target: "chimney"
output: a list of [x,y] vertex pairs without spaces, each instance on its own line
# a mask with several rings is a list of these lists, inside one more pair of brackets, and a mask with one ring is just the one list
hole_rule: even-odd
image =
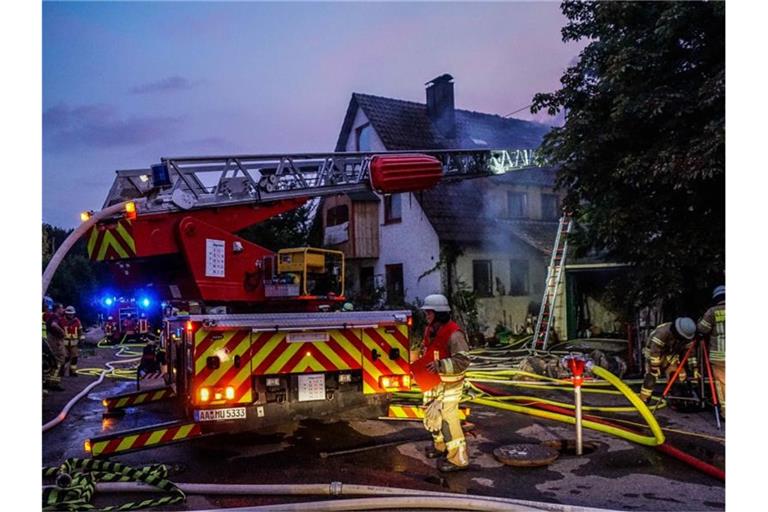
[[447,138],[454,138],[456,133],[455,118],[453,77],[448,74],[444,74],[426,83],[427,113],[430,119],[440,134]]

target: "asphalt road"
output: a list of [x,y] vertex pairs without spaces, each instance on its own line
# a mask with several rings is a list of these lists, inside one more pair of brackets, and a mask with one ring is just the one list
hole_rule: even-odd
[[[266,484],[343,482],[492,496],[620,510],[674,511],[724,510],[725,496],[723,483],[653,449],[586,429],[583,437],[597,448],[584,456],[564,455],[545,468],[521,468],[505,466],[492,457],[493,449],[505,444],[574,438],[573,427],[566,424],[473,405],[470,420],[476,426],[467,435],[472,463],[469,470],[443,476],[423,453],[430,440],[419,422],[369,420],[346,422],[301,421],[267,432],[219,436],[118,456],[112,460],[135,466],[158,463],[173,465],[171,481],[190,483]],[[70,457],[84,457],[83,442],[88,437],[173,419],[167,406],[160,404],[128,409],[124,418],[102,420],[102,398],[134,389],[132,382],[111,379],[100,385],[74,407],[66,421],[42,435],[44,466],[57,466]],[[158,510],[192,510],[305,501],[311,498],[257,497],[210,497],[189,495],[184,504]],[[662,427],[722,437],[710,412],[683,414],[661,409],[657,414]],[[667,431],[667,439],[676,446],[719,467],[724,467],[725,443]],[[94,379],[90,377],[64,378],[65,392],[47,394],[43,400],[43,421],[53,418],[68,400]],[[401,440],[406,443],[322,459],[319,453],[344,450]],[[113,358],[111,349],[101,349],[82,358],[81,367],[98,366]],[[131,500],[131,495],[97,496],[96,505],[115,504]],[[630,415],[626,419],[642,421]]]

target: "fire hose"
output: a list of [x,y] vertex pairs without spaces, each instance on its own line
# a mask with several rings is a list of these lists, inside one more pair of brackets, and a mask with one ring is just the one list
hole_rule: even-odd
[[600,509],[496,497],[458,494],[411,489],[332,482],[328,484],[229,484],[172,483],[168,479],[169,467],[162,465],[152,465],[137,469],[119,463],[86,459],[68,459],[62,466],[43,468],[43,478],[56,478],[56,486],[46,486],[43,491],[43,510],[80,510],[94,507],[90,502],[95,493],[140,493],[164,491],[166,496],[101,508],[105,511],[132,510],[156,506],[165,506],[183,502],[187,494],[216,495],[343,496],[367,496],[368,498],[328,500],[324,501],[223,509],[242,512],[267,510],[320,511],[406,509],[425,509],[532,512],[546,510],[557,512],[596,512]]
[[[104,364],[107,368],[100,371],[99,379],[90,384],[68,402],[59,414],[52,420],[43,425],[42,430],[43,433],[59,424],[66,418],[69,411],[77,402],[89,393],[91,389],[103,382],[104,378],[111,374],[122,371],[115,368],[113,365],[137,362],[142,358],[134,356],[133,358],[110,361]],[[83,369],[86,375],[92,369]],[[121,356],[120,350],[115,356]],[[78,374],[81,374],[79,369]]]
[[[661,429],[647,406],[620,379],[609,372],[597,366],[592,366],[593,373],[614,385],[628,398],[645,420],[653,435],[645,436],[636,430],[621,426],[609,420],[592,416],[586,416],[583,422],[584,426],[595,430],[617,436],[624,439],[655,448],[717,479],[725,480],[725,473],[720,469],[683,452],[666,442]],[[553,405],[553,401],[543,401],[534,397],[515,397],[527,399],[533,404],[522,405],[506,403],[503,399],[514,400],[510,397],[495,396],[498,391],[490,389],[480,384],[469,384],[476,390],[489,397],[478,396],[472,399],[475,403],[572,424],[576,421],[573,416],[573,412],[566,408]]]
[[48,287],[55,272],[69,251],[79,239],[83,235],[100,220],[118,213],[124,210],[125,202],[121,202],[106,208],[93,214],[89,219],[78,226],[64,241],[59,247],[49,262],[43,274],[42,283],[42,296],[46,294]]

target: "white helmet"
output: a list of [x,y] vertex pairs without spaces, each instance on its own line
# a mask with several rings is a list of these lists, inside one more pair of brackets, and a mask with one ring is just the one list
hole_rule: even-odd
[[68,315],[75,315],[76,313],[76,311],[74,307],[70,305],[65,308],[64,313]]
[[689,340],[694,338],[696,331],[696,325],[692,319],[688,317],[679,317],[674,321],[675,330],[684,338]]
[[419,309],[424,310],[431,310],[437,312],[450,312],[451,308],[450,307],[447,299],[444,295],[440,294],[431,294],[425,298],[424,305]]

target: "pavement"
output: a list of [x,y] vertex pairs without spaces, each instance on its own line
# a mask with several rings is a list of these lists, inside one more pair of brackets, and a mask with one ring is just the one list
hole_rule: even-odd
[[[117,456],[113,460],[135,466],[158,463],[171,465],[173,482],[246,484],[319,483],[341,482],[510,498],[576,506],[623,510],[668,511],[713,511],[725,509],[725,484],[656,450],[591,430],[584,430],[584,438],[595,450],[580,456],[564,454],[548,466],[536,468],[507,467],[494,458],[493,449],[507,444],[574,438],[573,427],[562,423],[470,404],[472,429],[466,434],[472,463],[468,470],[445,475],[435,470],[435,462],[423,455],[430,439],[419,422],[370,420],[339,422],[308,420],[287,424],[271,431],[218,436]],[[73,407],[66,421],[43,434],[43,466],[57,466],[70,457],[84,457],[83,442],[88,437],[174,419],[166,404],[152,404],[139,408],[129,408],[122,418],[102,419],[102,398],[135,389],[134,381],[107,379]],[[725,465],[725,426],[718,432],[711,410],[685,414],[662,408],[656,414],[668,440],[678,448],[722,469]],[[324,499],[290,497],[202,496],[188,495],[185,503],[155,510],[189,510],[262,505]],[[51,392],[43,398],[43,422],[55,417],[68,401],[96,378],[89,376],[63,378],[64,392]],[[83,350],[80,367],[98,367],[115,358],[112,348]],[[402,444],[322,459],[320,453],[353,449],[403,440]],[[97,506],[122,503],[135,498],[130,495],[96,496]],[[621,417],[642,423],[638,414]],[[564,402],[571,398],[564,393],[557,398]]]

